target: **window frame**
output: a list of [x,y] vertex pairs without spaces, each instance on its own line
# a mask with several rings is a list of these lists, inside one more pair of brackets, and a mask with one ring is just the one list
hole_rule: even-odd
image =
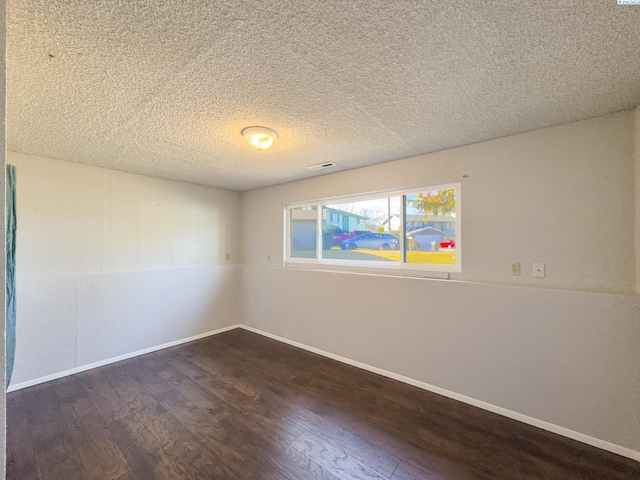
[[[430,273],[460,273],[462,269],[462,227],[461,222],[462,198],[460,181],[451,183],[427,185],[396,190],[392,190],[340,196],[308,201],[287,203],[284,207],[284,233],[283,258],[285,267],[335,269],[358,272],[379,272],[393,274],[423,275]],[[400,197],[401,206],[400,213],[400,262],[368,260],[366,261],[329,259],[322,257],[323,207],[339,203],[355,202],[387,198],[388,197]],[[455,189],[455,223],[456,261],[455,265],[445,264],[419,264],[406,262],[406,195],[444,190]],[[291,210],[296,208],[316,206],[316,258],[301,258],[291,257]]]

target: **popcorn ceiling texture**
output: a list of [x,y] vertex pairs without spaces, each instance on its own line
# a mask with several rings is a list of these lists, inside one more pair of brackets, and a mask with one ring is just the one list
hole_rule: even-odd
[[[506,1],[381,1],[295,0],[275,2],[248,0],[241,2],[198,0],[7,0],[7,145],[9,150],[148,175],[238,190],[246,190],[318,175],[305,167],[330,160],[347,169],[388,161],[631,108],[640,103],[640,6],[617,6],[615,0],[510,2]],[[272,149],[262,152],[252,151],[240,135],[241,128],[257,124],[273,128],[281,135]]]

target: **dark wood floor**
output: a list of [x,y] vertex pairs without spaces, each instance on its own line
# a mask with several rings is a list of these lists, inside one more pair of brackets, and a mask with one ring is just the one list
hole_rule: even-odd
[[640,464],[530,426],[240,330],[235,330],[214,337],[172,348],[11,393],[7,397],[7,479],[78,479],[293,479],[432,479],[445,480],[488,479],[640,479]]

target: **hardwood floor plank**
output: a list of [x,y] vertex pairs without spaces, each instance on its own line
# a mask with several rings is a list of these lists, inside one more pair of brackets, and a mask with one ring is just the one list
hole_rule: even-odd
[[[227,415],[221,414],[222,410],[218,407],[216,417],[202,410],[195,404],[187,399],[137,359],[125,363],[122,367],[125,372],[133,378],[143,379],[142,385],[148,393],[166,409],[192,435],[204,442],[209,448],[222,456],[233,471],[239,474],[233,474],[228,478],[263,478],[268,479],[287,478],[277,472],[273,473],[274,465],[260,464],[256,452],[244,452],[241,447],[252,444],[251,435],[246,433],[246,429],[237,428],[231,423],[226,421]],[[166,388],[160,388],[163,381]]]
[[[426,392],[424,397],[437,399],[432,407],[424,408],[423,402],[401,402],[404,408],[394,408],[392,403],[385,403],[384,397],[378,399],[378,404],[367,402],[367,394],[355,391],[356,401],[351,396],[355,389],[348,389],[337,380],[345,369],[352,370],[347,366],[338,363],[333,379],[320,379],[314,384],[309,385],[307,377],[314,379],[306,372],[295,377],[291,365],[284,365],[292,374],[285,377],[294,380],[280,385],[279,389],[304,402],[306,406],[330,420],[344,422],[345,418],[363,428],[368,440],[427,472],[450,469],[462,478],[494,478],[492,471],[503,471],[505,475],[516,475],[523,479],[530,478],[522,463],[526,457],[520,453],[511,454],[510,447],[513,437],[519,433],[512,431],[514,425],[522,425],[503,417]],[[222,347],[217,342],[215,348],[201,347],[194,349],[202,354],[216,356],[216,361],[226,364],[229,357],[239,364],[243,364],[246,371],[260,371],[262,382],[271,382],[277,369],[274,365],[281,363],[280,354],[268,355],[253,350],[243,355],[242,348],[226,338]],[[472,439],[479,431],[488,442],[463,441],[462,433],[468,430],[466,437]],[[485,429],[484,425],[495,421],[499,424],[506,421],[512,427]],[[454,415],[447,415],[447,409],[442,406],[448,402]],[[257,336],[249,333],[250,340],[241,342],[252,344]],[[494,438],[502,447],[497,449],[492,447]],[[403,421],[396,422],[393,415],[399,415]],[[191,358],[197,360],[199,354],[190,353]],[[396,386],[399,382],[389,381],[390,387]],[[407,409],[405,405],[413,405],[413,411]],[[345,398],[340,397],[346,392],[350,392]],[[264,364],[270,364],[265,372]],[[389,418],[386,412],[394,412]],[[418,428],[424,428],[418,436]],[[284,376],[276,374],[276,379]],[[242,336],[243,331],[235,335]]]
[[83,388],[75,377],[71,376],[61,379],[53,384],[53,388],[75,444],[89,479],[104,480],[116,480],[130,471],[127,462]]
[[[224,403],[233,414],[220,424],[241,437],[241,441],[236,440],[235,446],[246,455],[263,455],[263,464],[269,464],[284,476],[294,479],[307,478],[333,478],[328,473],[308,459],[304,458],[287,444],[306,431],[298,425],[276,417],[271,417],[268,411],[255,408],[257,400],[236,397],[226,399],[231,403]],[[201,409],[207,409],[212,397],[218,397],[219,401],[226,402],[220,396],[227,390],[217,385],[209,391],[172,365],[181,363],[176,357],[171,365],[166,361],[173,357],[166,355],[155,357],[153,364],[155,372]],[[164,362],[160,361],[161,356],[165,358]],[[237,405],[238,400],[241,404]]]
[[[473,478],[493,478],[492,471],[503,471],[505,475],[517,475],[521,478],[530,478],[523,466],[526,456],[511,449],[514,437],[521,435],[521,423],[426,392],[424,396],[437,401],[427,409],[424,403],[413,402],[413,407],[420,407],[415,411],[395,407],[390,403],[385,403],[384,396],[378,396],[372,401],[366,401],[370,393],[348,388],[339,380],[343,370],[356,370],[339,363],[332,378],[317,378],[306,372],[292,378],[295,384],[308,393],[335,406],[326,410],[323,416],[352,411],[359,421],[372,422],[380,440],[394,442],[399,439],[406,439],[417,445],[418,449],[408,448],[414,454],[404,455],[404,459],[427,470],[432,470],[434,464],[447,466],[467,462],[468,466],[462,470],[473,470]],[[274,363],[281,362],[278,355],[266,355],[253,349],[242,359],[256,368],[263,368],[262,373],[274,371]],[[565,463],[563,471],[578,471],[579,455],[567,455],[561,461]],[[225,354],[236,355],[241,351],[230,346],[228,336],[224,343],[228,349]],[[584,445],[561,437],[562,442],[567,442],[582,452]],[[393,416],[386,418],[385,412],[399,413],[404,422],[395,422]],[[249,334],[242,344],[254,344],[257,335]],[[486,423],[499,423],[503,428],[485,429]],[[433,457],[428,461],[424,461],[421,451],[428,451]],[[455,415],[447,415],[447,410],[441,407],[449,403]],[[258,363],[272,363],[266,370]],[[500,448],[493,448],[494,440],[500,442]],[[378,376],[362,371],[363,375]],[[357,408],[353,409],[354,397]],[[389,381],[394,386],[399,382]],[[628,472],[628,465],[622,468]],[[367,405],[363,409],[358,405]],[[560,448],[566,453],[568,449]],[[405,406],[412,403],[404,402]]]
[[324,413],[324,417],[362,437],[400,459],[400,465],[407,463],[427,475],[437,476],[438,472],[443,472],[443,478],[459,480],[477,479],[477,476],[472,475],[468,466],[458,464],[448,458],[427,450],[420,448],[408,440],[398,435],[394,435],[386,432],[372,422],[338,408],[334,408]]
[[176,366],[180,366],[181,371],[197,381],[204,380],[209,382],[210,386],[216,390],[223,389],[233,394],[240,394],[249,400],[258,400],[262,395],[262,389],[256,387],[245,375],[239,376],[227,368],[218,361],[206,355],[196,355],[201,360],[205,362],[204,368],[198,363],[190,361],[193,356],[185,356],[181,352],[190,352],[192,349],[167,349],[157,356],[164,361]]
[[80,373],[75,376],[81,384],[94,405],[97,411],[104,422],[107,426],[111,421],[130,416],[130,409],[117,393],[104,379],[102,370],[98,369],[94,369]]
[[[276,396],[273,392],[262,389],[262,395],[255,399],[256,404],[262,404],[262,410],[255,413],[262,416],[264,411],[275,411],[278,405],[284,404],[288,406],[281,414],[281,421],[297,424],[312,432],[316,435],[346,451],[350,455],[359,460],[367,462],[371,468],[383,475],[390,476],[398,464],[400,460],[362,438],[330,422],[318,415],[297,404],[287,402],[284,398]],[[224,390],[222,386],[223,380],[232,378],[233,374],[226,374],[220,369],[214,374],[191,360],[198,362],[198,359],[193,357],[189,360],[175,352],[162,355],[170,364],[177,367],[192,378],[213,391],[220,392]],[[229,402],[238,400],[237,395],[227,398]],[[302,432],[298,431],[296,438]]]
[[157,373],[194,402],[197,401],[204,405],[213,395],[224,402],[234,415],[252,417],[263,431],[288,444],[305,432],[304,428],[291,420],[286,414],[289,410],[288,406],[276,405],[265,400],[263,396],[256,398],[247,398],[243,393],[214,375],[207,372],[190,363],[177,354],[163,357],[166,360]]
[[[190,418],[190,425],[203,428],[215,428],[222,419],[227,418],[230,414],[225,404],[214,397],[208,400],[201,408],[167,381],[163,379],[152,370],[147,367],[137,358],[136,361],[130,362],[122,367],[129,376],[140,383],[143,388],[157,401],[166,408],[174,411],[176,418]],[[144,378],[144,382],[140,382],[140,378]]]
[[443,469],[436,465],[428,469],[422,468],[405,461],[401,461],[391,477],[391,480],[451,480],[449,479],[464,480],[475,479],[476,477],[471,475],[469,472],[462,471],[458,474],[449,468]]
[[6,447],[7,462],[6,467],[6,475],[7,479],[38,480],[39,478],[35,461],[35,454],[34,447],[28,425],[27,414],[24,405],[23,393],[20,390],[7,396],[6,403],[7,434]]
[[303,480],[309,479],[340,480],[356,478],[464,480],[640,480],[639,463],[506,418],[241,330],[236,330],[68,377],[7,395],[7,471],[9,480],[81,479],[106,478],[121,480],[160,479]]
[[[338,384],[327,385],[325,381],[306,373],[295,378],[295,384],[317,396],[323,396],[341,409],[353,412],[377,426],[388,436],[405,439],[418,447],[448,462],[461,465],[466,464],[468,469],[477,478],[491,478],[491,472],[497,471],[502,472],[505,477],[522,475],[518,461],[505,454],[504,448],[496,448],[494,443],[484,441],[483,434],[477,430],[475,426],[460,422],[443,421],[439,416],[428,417],[380,397],[374,397],[369,400],[367,393],[356,388],[347,391]],[[414,458],[400,457],[406,460],[417,460]],[[469,430],[476,434],[474,439]],[[491,471],[486,472],[487,464]],[[462,440],[466,434],[467,441]]]
[[[388,451],[392,455],[398,456],[403,455],[405,459],[420,465],[426,457],[423,450],[411,445],[408,439],[414,435],[416,428],[411,422],[408,427],[410,431],[408,435],[401,431],[393,418],[381,425],[381,411],[372,408],[372,415],[365,415],[360,405],[368,403],[365,398],[357,402],[351,401],[345,403],[340,400],[324,394],[323,388],[313,390],[293,381],[288,385],[279,385],[263,375],[259,378],[252,378],[256,382],[271,382],[276,385],[275,390],[285,393],[290,398],[295,398],[296,402],[303,404],[313,412],[331,420],[333,415],[336,422],[346,422],[346,425],[357,425],[363,428],[362,436],[379,447]],[[241,355],[241,349],[229,349],[224,352],[227,357],[237,356],[234,361],[246,363],[248,372],[260,370],[264,361],[269,362],[268,358],[261,362],[253,358],[253,354]],[[430,452],[424,468],[431,470],[433,463],[444,464],[453,463]],[[353,390],[345,390],[350,394]],[[197,360],[198,356],[191,356]],[[347,367],[340,364],[339,367]],[[407,423],[404,419],[403,424]]]
[[344,480],[381,480],[385,478],[370,468],[348,455],[342,450],[323,440],[309,432],[306,432],[293,442],[292,446],[313,460],[331,473]]
[[366,464],[372,469],[383,476],[390,477],[395,470],[400,460],[382,448],[347,430],[304,408],[300,407],[290,411],[290,417],[316,436],[342,450],[350,456]]
[[235,381],[249,383],[260,390],[261,395],[271,394],[282,399],[282,401],[294,404],[320,415],[332,408],[333,404],[320,397],[316,397],[296,387],[291,382],[286,384],[274,380],[263,374],[259,367],[260,363],[241,354],[241,350],[220,348],[216,342],[214,350],[201,342],[196,342],[192,349],[176,349],[182,356],[206,370],[213,369],[224,372]]
[[[234,447],[241,453],[245,459],[253,459],[260,465],[260,469],[266,469],[274,475],[269,478],[297,480],[308,479],[337,480],[333,475],[289,445],[253,429],[241,418],[233,416],[224,420],[221,426],[233,443]],[[261,472],[257,478],[267,478]]]
[[61,410],[54,393],[50,382],[31,387],[23,393],[24,404],[27,415],[28,425],[33,442],[35,461],[40,479],[84,480],[88,477],[69,432]]
[[137,418],[117,392],[107,381],[100,370],[96,369],[77,375],[81,382],[99,415],[106,424],[110,432],[124,455],[135,478],[140,479],[176,480],[189,478],[172,461],[162,454],[162,450],[149,431]]
[[227,478],[231,479],[242,478],[243,469],[234,468],[228,463],[229,455],[224,455],[225,451],[218,446],[194,436],[141,386],[130,377],[121,369],[119,364],[111,367],[105,371],[105,377],[132,409],[137,418],[147,427],[156,441],[166,453],[168,457],[194,478]]
[[128,461],[134,477],[138,479],[179,480],[191,478],[182,472],[180,468],[169,459],[162,455],[162,451],[147,428],[130,413],[111,422],[109,428]]

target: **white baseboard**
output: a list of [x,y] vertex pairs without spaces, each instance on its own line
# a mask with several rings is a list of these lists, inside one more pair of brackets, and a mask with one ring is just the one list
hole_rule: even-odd
[[117,356],[89,364],[83,365],[59,372],[16,384],[10,384],[7,390],[7,393],[22,389],[88,370],[124,360],[149,353],[193,341],[218,334],[241,327],[238,323],[230,326],[211,331],[159,345]]
[[640,462],[640,452],[563,427],[516,412],[479,400],[444,389],[407,377],[375,367],[313,347],[244,325],[239,325],[240,328],[323,356],[365,370],[444,396],[533,426],[546,430],[551,432]]

